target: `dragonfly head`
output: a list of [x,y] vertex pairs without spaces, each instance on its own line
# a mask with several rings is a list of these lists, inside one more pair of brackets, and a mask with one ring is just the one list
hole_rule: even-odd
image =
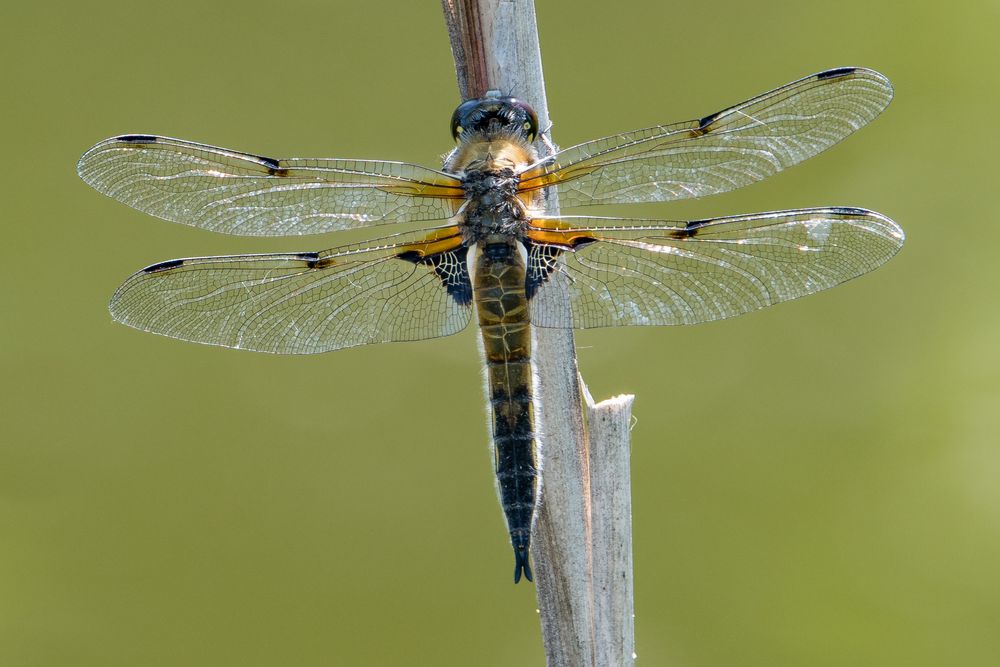
[[452,137],[457,141],[467,141],[471,136],[489,140],[504,137],[516,137],[524,139],[528,143],[534,142],[538,129],[537,113],[527,103],[510,96],[505,96],[499,91],[492,90],[487,92],[483,97],[463,102],[454,112],[451,122]]

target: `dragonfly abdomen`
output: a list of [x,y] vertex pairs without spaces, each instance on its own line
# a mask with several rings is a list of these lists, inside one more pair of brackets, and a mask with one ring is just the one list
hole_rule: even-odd
[[491,432],[495,457],[495,468],[501,502],[507,522],[515,555],[515,583],[524,575],[530,581],[532,577],[529,561],[530,536],[537,495],[537,444],[534,425],[533,388],[531,362],[531,336],[525,290],[525,265],[512,240],[483,244],[477,261],[475,294],[487,370],[487,383],[490,396]]

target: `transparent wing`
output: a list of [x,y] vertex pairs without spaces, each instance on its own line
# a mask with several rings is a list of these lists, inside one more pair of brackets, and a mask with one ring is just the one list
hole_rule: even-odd
[[321,252],[224,256],[174,260],[153,265],[131,276],[115,293],[109,306],[114,319],[139,329],[189,341],[264,352],[294,354],[313,353],[372,343],[424,339],[456,333],[466,326],[470,318],[471,289],[463,245],[456,227],[389,237],[384,244],[365,247],[347,246]]
[[449,175],[408,163],[326,159],[273,159],[171,138],[148,135],[125,135],[104,140],[85,153],[78,164],[78,173],[84,181],[102,193],[146,213],[179,223],[228,234],[252,236],[282,236],[311,234],[404,221],[449,219],[463,196],[459,181]]
[[731,317],[826,289],[875,269],[894,255],[904,243],[904,232],[895,222],[877,212],[853,208],[812,208],[676,223],[664,221],[569,217],[536,220],[530,233],[528,273],[532,323],[539,326],[586,328],[631,325],[668,325],[691,324]]
[[596,204],[655,202],[697,197],[729,191],[753,183],[820,153],[874,119],[891,101],[892,89],[888,79],[874,71],[861,68],[839,68],[815,74],[698,120],[634,131],[581,144],[556,153],[553,163],[530,168],[521,180],[522,191],[555,185],[562,207]]

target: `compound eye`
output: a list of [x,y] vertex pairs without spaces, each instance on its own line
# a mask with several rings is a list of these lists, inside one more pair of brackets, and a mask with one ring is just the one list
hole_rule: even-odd
[[526,118],[522,126],[529,141],[534,141],[537,136],[538,130],[538,121],[536,113],[531,106],[524,102],[518,100],[516,104],[525,114]]
[[456,108],[451,120],[451,132],[453,139],[457,141],[459,137],[464,130],[463,124],[467,120],[469,116],[480,104],[480,100],[474,99],[464,102]]

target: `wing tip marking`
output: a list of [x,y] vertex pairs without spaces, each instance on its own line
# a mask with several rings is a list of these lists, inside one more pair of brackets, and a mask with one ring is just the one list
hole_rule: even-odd
[[824,80],[840,78],[846,76],[856,73],[861,68],[855,67],[841,67],[824,71],[815,75],[816,80]]
[[157,144],[160,138],[154,135],[136,134],[127,134],[115,137],[114,140],[121,143],[130,144]]
[[850,216],[864,216],[871,215],[872,211],[866,209],[855,207],[832,207],[831,210],[834,214]]
[[169,260],[157,263],[142,270],[142,273],[149,274],[157,273],[167,271],[181,266],[185,264],[185,260],[181,259],[176,259],[172,260]]

